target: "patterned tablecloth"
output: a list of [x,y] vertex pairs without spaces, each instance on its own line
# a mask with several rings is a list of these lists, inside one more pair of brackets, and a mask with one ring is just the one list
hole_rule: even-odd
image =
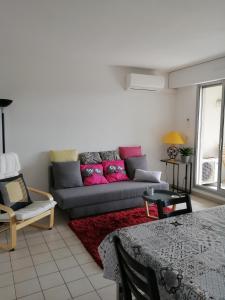
[[119,275],[117,262],[112,237],[116,234],[120,237],[122,244],[129,254],[141,263],[152,267],[156,272],[160,293],[161,299],[166,300],[174,299],[191,300],[213,299],[220,300],[225,299],[225,205],[204,210],[184,215],[129,227],[118,230],[110,234],[103,240],[98,249],[104,266],[104,277],[119,282]]

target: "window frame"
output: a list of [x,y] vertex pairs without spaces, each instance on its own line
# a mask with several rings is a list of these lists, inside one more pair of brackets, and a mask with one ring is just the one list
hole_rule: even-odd
[[[195,131],[195,141],[194,145],[195,149],[195,155],[193,165],[194,163],[193,186],[194,188],[199,190],[221,196],[225,196],[225,189],[221,189],[221,185],[222,165],[223,161],[222,160],[223,148],[225,125],[225,119],[224,121],[225,113],[225,80],[216,80],[218,81],[209,82],[198,84],[197,88],[196,99],[196,108]],[[219,143],[218,152],[219,150],[218,161],[218,173],[217,188],[218,189],[214,190],[209,187],[197,184],[197,174],[198,162],[197,162],[199,155],[200,148],[199,145],[201,141],[202,119],[202,89],[206,87],[211,87],[218,85],[222,85],[222,100],[221,105],[220,122]]]

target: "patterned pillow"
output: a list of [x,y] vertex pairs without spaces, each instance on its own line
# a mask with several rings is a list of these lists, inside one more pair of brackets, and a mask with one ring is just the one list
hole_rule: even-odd
[[102,160],[99,153],[97,152],[84,152],[79,155],[80,161],[81,159],[81,164],[85,165],[88,164],[98,164],[102,162]]
[[81,165],[81,172],[83,179],[84,184],[85,186],[103,184],[107,184],[108,182],[104,176],[103,175],[103,166],[100,164],[92,164],[90,165]]
[[9,207],[13,209],[13,210],[17,210],[26,206],[30,204],[31,202],[27,188],[22,175],[21,173],[20,175],[13,177],[5,179],[1,179],[0,182],[0,203]]
[[104,151],[100,152],[100,154],[102,161],[109,161],[116,160],[120,160],[120,158],[119,154],[115,151],[114,150],[112,151]]
[[104,161],[102,162],[105,178],[106,178],[108,182],[112,182],[125,181],[129,180],[129,179],[126,173],[123,160],[117,160],[113,161]]

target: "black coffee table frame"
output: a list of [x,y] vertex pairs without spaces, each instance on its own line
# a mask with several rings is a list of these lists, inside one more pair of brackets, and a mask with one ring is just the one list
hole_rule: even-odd
[[[144,192],[142,197],[145,203],[146,210],[147,216],[156,219],[161,219],[169,217],[192,212],[191,198],[190,198],[189,194],[181,194],[170,191],[164,190],[155,190],[153,195],[148,195],[147,191]],[[150,215],[149,209],[149,205],[151,205],[152,204],[156,204],[157,206],[158,213],[158,217]],[[186,208],[184,209],[180,209],[176,210],[176,204],[186,203]],[[167,213],[164,210],[164,208],[169,206],[173,206],[171,212]]]

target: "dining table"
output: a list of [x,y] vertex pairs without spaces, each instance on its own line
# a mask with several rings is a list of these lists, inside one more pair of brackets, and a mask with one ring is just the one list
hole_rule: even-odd
[[215,207],[181,215],[119,229],[107,235],[101,243],[98,249],[104,268],[103,274],[105,278],[113,280],[120,284],[120,277],[119,268],[113,241],[113,236],[117,235],[120,239],[123,247],[134,259],[145,266],[149,266],[155,271],[161,300],[225,300],[225,205],[220,205]]

